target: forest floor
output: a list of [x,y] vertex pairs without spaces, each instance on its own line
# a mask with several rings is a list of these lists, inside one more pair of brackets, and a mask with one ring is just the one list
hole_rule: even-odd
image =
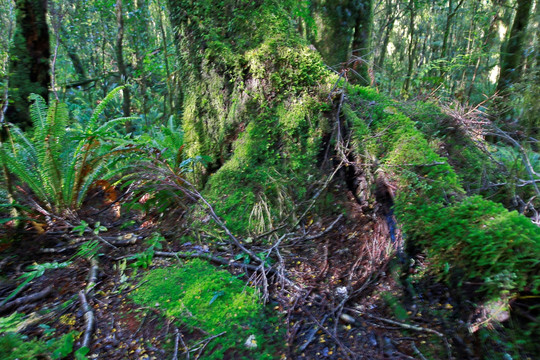
[[[456,304],[446,288],[423,275],[424,264],[418,258],[415,264],[405,264],[401,254],[401,236],[381,210],[385,205],[375,202],[361,206],[349,193],[339,205],[346,209],[347,216],[336,221],[335,217],[321,218],[313,223],[308,217],[305,232],[314,235],[296,243],[289,243],[280,248],[288,276],[303,290],[298,292],[284,291],[278,281],[269,287],[269,302],[272,310],[280,313],[285,332],[285,346],[274,358],[301,359],[446,359],[461,353],[461,358],[477,358],[470,349],[474,346],[461,338],[456,325],[459,321],[454,308]],[[82,256],[73,256],[87,238],[60,231],[39,234],[27,231],[24,237],[16,242],[3,241],[0,266],[3,276],[0,289],[0,297],[4,298],[15,290],[28,265],[71,261],[67,267],[45,271],[42,276],[32,281],[9,302],[0,308],[0,315],[5,316],[16,311],[26,316],[20,328],[30,338],[45,338],[53,328],[56,336],[73,331],[83,334],[88,325],[80,294],[87,288],[87,300],[95,320],[91,340],[89,358],[104,359],[205,359],[204,347],[192,346],[188,352],[175,334],[182,334],[184,343],[204,342],[208,335],[188,329],[163,315],[157,306],[141,306],[132,301],[131,293],[141,285],[141,276],[151,268],[169,266],[177,263],[177,259],[160,257],[158,252],[143,266],[136,268],[128,266],[126,260],[133,261],[137,254],[144,254],[148,246],[143,240],[166,225],[149,218],[133,218],[142,226],[121,229],[111,225],[107,231],[99,234],[101,241],[97,264]],[[181,243],[171,237],[163,247],[164,252],[209,252],[230,263],[235,262],[235,254],[222,248],[207,248],[205,244]],[[403,271],[410,272],[408,289],[401,280]],[[237,274],[251,271],[240,266],[232,270]],[[82,336],[74,342],[77,349],[84,340]],[[168,227],[185,228],[174,222]],[[460,350],[450,347],[461,342]],[[346,193],[337,186],[336,192]]]

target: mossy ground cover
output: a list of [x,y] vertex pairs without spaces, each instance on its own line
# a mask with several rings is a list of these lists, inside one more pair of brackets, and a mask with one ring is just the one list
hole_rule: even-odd
[[[480,279],[486,282],[487,295],[496,297],[503,291],[517,292],[526,290],[538,294],[540,290],[539,262],[537,257],[540,252],[540,230],[528,220],[515,212],[508,212],[502,206],[480,197],[466,197],[458,175],[443,157],[439,156],[413,122],[394,107],[392,101],[370,89],[354,87],[350,89],[351,103],[368,114],[351,117],[359,151],[368,152],[379,159],[383,168],[398,182],[401,188],[396,200],[396,211],[408,241],[428,251],[432,264],[432,271],[440,274],[455,271],[463,272],[464,279]],[[495,276],[502,276],[507,273],[516,278],[510,285],[506,282],[489,282]],[[364,120],[368,115],[371,122],[369,128]]]
[[[260,302],[254,289],[247,286],[241,280],[224,270],[219,270],[203,260],[195,259],[182,265],[153,270],[146,274],[143,281],[148,281],[133,293],[133,300],[137,303],[155,307],[161,310],[166,316],[174,318],[188,327],[188,331],[199,329],[211,336],[224,333],[210,342],[205,352],[205,359],[221,359],[225,357],[239,359],[272,359],[278,357],[282,336],[278,319],[275,315],[271,315]],[[245,343],[251,337],[254,348],[250,349]]]
[[[435,148],[417,128],[412,120],[397,110],[392,101],[370,89],[351,87],[349,91],[350,97],[350,108],[346,109],[345,114],[351,124],[356,142],[356,149],[368,159],[378,159],[380,166],[399,187],[395,203],[396,214],[411,252],[426,252],[430,273],[443,280],[453,289],[461,290],[462,296],[479,302],[496,299],[504,299],[508,302],[515,298],[537,297],[540,292],[540,231],[530,220],[514,211],[508,211],[501,205],[477,196],[467,197],[458,175],[445,158],[438,155]],[[533,321],[521,329],[517,328],[513,333],[530,334],[518,340],[530,350],[535,346],[530,340],[531,334],[539,332]],[[462,285],[466,283],[478,284],[474,294],[466,294]]]

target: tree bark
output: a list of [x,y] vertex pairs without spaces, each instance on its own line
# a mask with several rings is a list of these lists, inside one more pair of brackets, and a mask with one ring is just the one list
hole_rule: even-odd
[[516,13],[508,40],[501,51],[501,71],[497,86],[498,92],[503,92],[508,89],[519,80],[522,70],[522,65],[524,44],[526,36],[526,31],[529,21],[533,0],[518,0]]
[[[316,35],[311,34],[310,39],[314,45],[321,54],[326,64],[339,70],[346,65],[352,53],[366,61],[369,53],[369,42],[372,18],[372,0],[316,0],[312,2],[312,12],[317,28]],[[360,82],[367,84],[367,65],[365,61],[360,61],[353,64],[353,67],[361,76]]]
[[369,65],[370,43],[372,24],[372,0],[365,0],[359,3],[359,7],[357,11],[356,20],[354,30],[354,34],[352,42],[352,54],[358,57],[359,61],[354,61],[352,67],[360,77],[354,78],[354,82],[367,87],[371,82],[368,75]]
[[405,81],[403,86],[403,90],[406,94],[409,90],[411,80],[414,66],[415,52],[416,47],[415,30],[415,15],[416,17],[415,0],[410,0],[409,5],[409,37],[410,37],[408,49],[408,66]]
[[[118,29],[116,41],[116,52],[117,64],[119,72],[121,76],[121,82],[126,85],[128,76],[123,54],[124,21],[123,17],[122,0],[116,0],[116,14]],[[123,114],[126,118],[131,115],[131,104],[130,91],[128,86],[125,86],[123,90]],[[129,133],[133,131],[133,128],[131,122],[126,122],[126,131]]]
[[15,1],[16,9],[16,19],[17,23],[12,47],[10,53],[10,77],[9,81],[10,103],[6,112],[6,119],[24,128],[31,126],[28,96],[32,93],[38,94],[47,100],[51,81],[50,74],[50,52],[49,32],[47,21],[47,0],[19,0]]

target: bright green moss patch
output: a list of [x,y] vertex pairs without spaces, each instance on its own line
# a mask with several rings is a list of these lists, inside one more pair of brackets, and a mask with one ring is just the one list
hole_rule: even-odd
[[[185,263],[182,267],[173,267],[152,270],[143,279],[146,283],[134,292],[133,299],[136,303],[157,307],[170,317],[174,317],[190,327],[201,329],[211,336],[226,332],[212,341],[205,352],[205,359],[221,359],[225,357],[239,359],[271,359],[275,357],[281,343],[279,323],[276,317],[267,317],[268,313],[257,297],[254,290],[226,271],[217,269],[205,261],[197,259]],[[244,344],[252,334],[255,338],[256,348],[249,349]]]

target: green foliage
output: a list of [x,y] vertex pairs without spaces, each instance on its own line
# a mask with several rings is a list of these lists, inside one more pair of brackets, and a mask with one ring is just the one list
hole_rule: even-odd
[[0,150],[0,160],[19,181],[26,186],[36,198],[37,206],[60,215],[65,215],[66,210],[76,210],[82,203],[91,184],[104,175],[112,164],[125,149],[108,145],[106,141],[115,126],[133,118],[121,118],[105,121],[100,119],[106,107],[121,88],[117,88],[107,95],[94,111],[89,121],[81,126],[70,124],[66,105],[55,101],[48,109],[43,98],[37,95],[30,96],[34,103],[29,107],[34,130],[30,133],[25,133],[15,126],[10,128],[10,143],[4,142]]
[[136,268],[141,267],[146,270],[152,263],[153,258],[156,250],[161,250],[163,246],[162,243],[165,239],[162,235],[158,233],[154,233],[153,235],[146,240],[148,247],[145,251],[134,255],[127,258],[127,260],[136,260],[129,266]]
[[24,315],[20,313],[16,312],[15,312],[10,315],[6,317],[1,317],[0,320],[0,334],[6,333],[9,332],[16,332],[18,325],[22,322]]
[[[33,360],[42,358],[63,359],[70,355],[73,351],[74,338],[79,334],[75,332],[71,332],[59,338],[46,341],[42,340],[30,340],[25,336],[13,333],[7,333],[0,337],[0,358],[7,360]],[[82,359],[80,356],[76,359]]]
[[[275,359],[275,352],[281,345],[278,339],[280,334],[278,323],[275,318],[267,318],[265,308],[259,304],[254,290],[226,271],[219,270],[202,260],[194,259],[179,267],[151,270],[143,279],[148,281],[133,293],[134,301],[141,304],[155,306],[162,310],[167,316],[176,318],[188,326],[201,329],[210,335],[215,335],[226,332],[212,341],[205,352],[205,359],[221,359],[225,356],[240,359]],[[255,335],[257,349],[247,349],[244,344],[250,335]]]
[[64,268],[70,265],[72,263],[69,261],[59,263],[57,262],[38,264],[28,266],[29,271],[18,278],[21,279],[25,279],[17,288],[0,303],[1,307],[14,297],[31,281],[44,275],[46,270],[55,269],[59,269]]

